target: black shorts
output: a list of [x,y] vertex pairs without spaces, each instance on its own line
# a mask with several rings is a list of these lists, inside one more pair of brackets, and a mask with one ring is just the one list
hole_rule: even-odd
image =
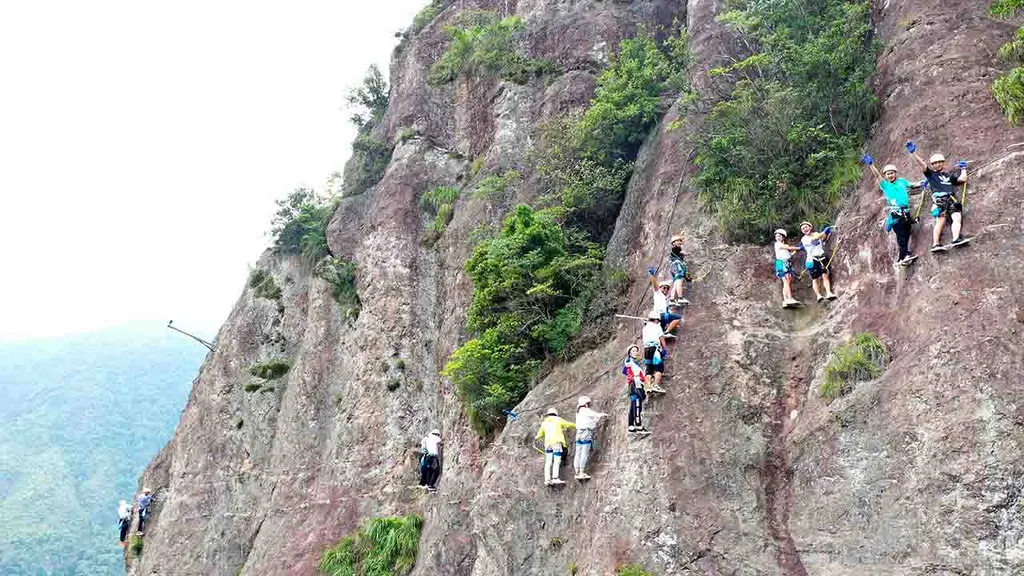
[[660,354],[657,354],[658,350],[658,347],[652,346],[644,348],[644,355],[647,375],[652,376],[656,373],[663,373],[664,367]]
[[824,274],[829,274],[830,272],[825,260],[823,259],[812,259],[810,267],[806,267],[812,279],[819,279]]

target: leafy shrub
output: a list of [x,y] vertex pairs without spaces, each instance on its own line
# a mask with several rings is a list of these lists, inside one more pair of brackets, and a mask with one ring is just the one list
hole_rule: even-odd
[[990,7],[988,12],[991,16],[999,18],[1011,18],[1019,9],[1024,8],[1024,0],[996,0]]
[[454,213],[454,206],[460,194],[460,189],[446,186],[442,186],[434,189],[423,194],[420,201],[421,206],[428,215],[435,217],[432,224],[429,229],[438,234],[442,233],[452,218]]
[[135,556],[140,556],[142,552],[144,543],[142,537],[136,535],[132,535],[129,540],[129,548]]
[[253,365],[248,372],[254,376],[267,380],[271,380],[279,378],[288,372],[291,366],[286,362],[278,360],[273,360]]
[[397,378],[391,378],[387,380],[386,385],[387,390],[392,392],[398,389],[401,384],[401,380]]
[[408,515],[402,517],[374,518],[362,527],[355,535],[344,538],[336,546],[324,552],[319,565],[319,571],[326,576],[405,576],[413,569],[418,551],[419,538],[422,527],[422,519],[416,515]]
[[411,128],[402,128],[397,131],[396,136],[397,142],[404,143],[416,137],[417,136],[417,132]]
[[854,383],[880,377],[888,361],[889,353],[883,342],[872,333],[861,333],[850,342],[836,349],[824,370],[824,381],[821,387],[822,396],[831,400],[848,393]]
[[376,65],[372,64],[369,68],[360,86],[350,88],[345,98],[348,105],[355,110],[349,121],[361,129],[370,124],[376,124],[382,118],[389,104],[389,90],[388,85],[380,70]]
[[244,387],[244,391],[250,393],[257,392],[261,390],[263,384],[257,383],[249,383]]
[[663,95],[687,92],[686,70],[689,64],[688,38],[684,30],[669,38],[661,46],[642,28],[636,37],[623,40],[608,67],[598,78],[595,96],[584,114],[555,119],[543,128],[537,169],[563,209],[566,225],[586,231],[592,240],[604,243],[609,239],[632,171],[633,163],[642,143],[664,110]]
[[786,0],[771,3],[743,1],[719,18],[737,30],[756,51],[749,58],[713,72],[736,81],[732,95],[714,107],[709,115],[705,135],[698,147],[696,163],[702,169],[695,179],[703,204],[718,216],[723,231],[730,240],[748,241],[765,237],[780,224],[799,220],[826,221],[833,213],[844,188],[861,177],[856,165],[856,151],[861,147],[877,114],[877,102],[866,81],[875,68],[880,47],[872,34],[868,3],[826,0],[810,3]]
[[654,576],[638,564],[630,564],[618,568],[616,572],[616,576]]
[[450,37],[450,43],[442,56],[431,68],[428,79],[429,85],[438,86],[451,83],[461,76],[470,77],[497,77],[518,83],[524,83],[535,77],[552,72],[555,67],[549,61],[529,59],[518,50],[518,34],[524,27],[524,20],[518,16],[500,17],[492,11],[469,11],[461,15],[461,26],[450,26],[445,29]]
[[474,189],[473,194],[473,198],[485,198],[504,194],[509,186],[521,178],[519,172],[513,170],[509,170],[500,175],[487,176],[479,181]]
[[285,198],[277,201],[278,209],[272,221],[272,233],[275,248],[286,254],[299,254],[310,262],[318,260],[329,253],[326,235],[326,228],[335,206],[332,201],[317,194],[313,189],[299,187]]
[[470,170],[469,177],[472,178],[476,176],[480,171],[483,167],[486,159],[482,156],[474,159],[470,166]]
[[352,154],[344,169],[344,196],[349,197],[365,193],[368,189],[376,185],[382,178],[390,161],[393,150],[393,146],[387,142],[373,137],[364,127],[352,145]]
[[260,298],[279,299],[283,293],[280,288],[276,283],[272,275],[266,271],[261,269],[253,269],[250,273],[248,281],[248,285],[253,291],[254,296]]
[[314,270],[314,274],[332,285],[332,297],[341,307],[342,315],[347,318],[353,319],[357,318],[361,309],[361,304],[355,284],[356,263],[340,258],[326,258],[318,263]]
[[474,284],[473,300],[468,312],[468,329],[476,336],[454,352],[443,373],[452,380],[467,405],[470,418],[480,433],[490,433],[502,419],[502,409],[516,404],[524,396],[544,357],[564,350],[569,340],[579,329],[581,300],[595,271],[600,269],[603,250],[572,230],[563,230],[550,213],[538,212],[522,204],[506,219],[499,236],[479,243],[465,267]]
[[448,3],[444,0],[432,0],[430,4],[423,8],[414,18],[413,22],[408,30],[408,34],[412,35],[418,33],[437,17]]
[[1024,121],[1024,66],[1019,66],[995,80],[992,90],[997,102],[999,103],[1011,124],[1017,125]]

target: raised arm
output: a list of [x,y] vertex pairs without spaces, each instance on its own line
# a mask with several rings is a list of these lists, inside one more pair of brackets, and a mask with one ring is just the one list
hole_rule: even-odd
[[968,165],[966,161],[960,160],[957,165],[960,170],[960,174],[957,179],[957,182],[962,183],[967,182],[967,171]]
[[876,179],[876,183],[880,185],[882,181],[882,175],[874,165],[872,156],[865,154],[861,159],[864,164],[867,165],[870,170]]
[[654,291],[657,292],[659,289],[659,284],[657,278],[657,271],[653,266],[648,268],[649,281]]
[[916,144],[912,141],[907,141],[906,146],[908,152],[911,156],[919,165],[923,169],[927,169],[928,165],[921,156],[917,154],[917,148]]

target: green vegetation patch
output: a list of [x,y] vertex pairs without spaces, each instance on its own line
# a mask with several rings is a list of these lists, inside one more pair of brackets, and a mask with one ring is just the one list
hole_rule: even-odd
[[833,216],[843,191],[862,176],[857,164],[857,152],[862,146],[877,115],[878,104],[866,81],[876,68],[880,45],[872,32],[869,3],[840,0],[759,2],[751,0],[737,0],[718,18],[738,32],[749,46],[757,47],[751,56],[730,66],[711,71],[734,81],[733,94],[711,109],[695,161],[701,170],[695,179],[703,205],[717,215],[724,234],[730,241],[761,241],[780,225],[807,220],[821,224]]
[[132,553],[136,556],[140,556],[142,554],[143,546],[144,542],[142,537],[136,535],[130,536],[128,547]]
[[524,27],[524,21],[520,16],[499,17],[495,12],[471,10],[460,15],[459,24],[445,28],[450,38],[449,45],[441,57],[431,68],[428,81],[434,87],[450,83],[461,77],[495,77],[522,84],[533,78],[554,72],[556,68],[550,61],[531,59],[523,55],[519,47],[519,37]]
[[329,576],[404,576],[410,573],[415,564],[422,525],[422,520],[420,516],[412,514],[407,516],[372,519],[354,535],[345,538],[323,554],[319,567],[320,573]]
[[[994,97],[1001,106],[1011,125],[1019,125],[1024,119],[1024,26],[1016,32],[1012,40],[1000,48],[998,55],[1000,60],[1017,66],[1001,75],[994,81],[992,89]],[[1024,0],[998,0],[989,8],[989,14],[998,18],[1011,18],[1024,6]]]
[[355,263],[342,258],[326,258],[320,261],[314,269],[314,274],[332,285],[332,297],[341,307],[342,315],[347,318],[353,319],[357,318],[361,309],[361,303],[355,284],[357,267]]
[[832,400],[848,393],[857,382],[870,380],[881,376],[889,359],[889,354],[885,345],[876,335],[869,333],[861,333],[850,342],[836,349],[824,369],[824,381],[821,387],[821,395],[827,399]]
[[448,2],[444,0],[432,0],[429,4],[422,9],[414,18],[412,23],[407,31],[407,35],[413,35],[418,33],[437,17],[443,10]]
[[441,186],[422,194],[420,202],[421,207],[427,215],[433,218],[424,237],[423,243],[428,246],[432,246],[441,236],[454,215],[455,204],[460,194],[460,190],[454,187],[446,186]]
[[252,366],[249,371],[253,376],[267,380],[273,380],[281,377],[290,370],[290,365],[286,362],[278,360],[273,360],[261,363]]
[[261,269],[253,269],[250,273],[248,281],[248,285],[253,291],[254,296],[259,298],[278,299],[282,296],[281,290],[270,273]]
[[360,86],[351,89],[345,99],[354,112],[349,120],[358,128],[358,134],[352,145],[352,154],[343,171],[343,196],[347,197],[362,194],[379,182],[385,173],[393,152],[393,145],[372,135],[373,130],[383,118],[389,104],[389,86],[377,66],[371,65]]
[[479,243],[466,265],[467,273],[474,283],[473,299],[468,312],[468,328],[475,337],[454,352],[443,373],[453,381],[468,408],[469,415],[480,434],[492,433],[503,419],[501,410],[515,405],[524,396],[537,372],[542,358],[565,349],[571,337],[578,331],[590,277],[600,269],[604,251],[577,231],[563,229],[551,214],[520,204],[506,220],[498,236]]
[[482,178],[475,187],[472,194],[474,198],[488,198],[503,195],[510,186],[521,179],[520,173],[514,170],[509,170],[499,175],[493,175]]
[[314,262],[329,254],[326,232],[326,228],[335,207],[333,200],[319,195],[312,189],[301,187],[296,189],[285,198],[277,201],[278,209],[272,221],[271,233],[274,240],[274,247],[282,253],[300,255],[309,262]]

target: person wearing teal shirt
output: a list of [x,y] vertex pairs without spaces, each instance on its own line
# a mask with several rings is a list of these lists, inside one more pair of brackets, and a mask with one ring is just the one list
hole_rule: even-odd
[[912,183],[903,178],[897,178],[897,168],[891,164],[884,166],[881,172],[873,165],[873,160],[870,155],[866,155],[861,159],[872,171],[887,204],[888,216],[885,222],[885,229],[893,231],[896,236],[899,254],[895,264],[906,266],[918,258],[909,251],[909,243],[914,219],[909,208],[910,198],[909,190],[922,188],[919,183]]

